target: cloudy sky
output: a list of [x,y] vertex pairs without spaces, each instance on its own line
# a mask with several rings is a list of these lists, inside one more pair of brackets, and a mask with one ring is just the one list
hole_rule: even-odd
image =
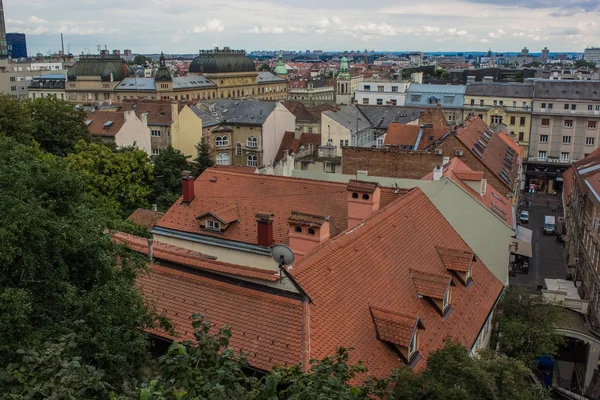
[[322,50],[367,49],[383,50],[460,51],[474,50],[517,51],[526,46],[536,53],[546,45],[552,51],[582,51],[588,45],[600,46],[600,0],[380,0],[372,2],[367,0],[195,0],[3,0],[7,32],[26,32],[29,53],[56,51],[60,48],[60,32],[65,34],[65,49],[69,43],[72,53],[95,52],[98,44],[113,49],[129,48],[136,52],[194,53],[201,48],[224,46],[254,50],[267,49]]

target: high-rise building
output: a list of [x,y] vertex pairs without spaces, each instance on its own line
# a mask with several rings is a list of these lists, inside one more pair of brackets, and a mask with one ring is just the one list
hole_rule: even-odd
[[597,64],[600,64],[600,47],[590,47],[585,49],[584,54],[584,60],[586,61],[593,62]]
[[544,47],[541,52],[541,56],[540,59],[542,62],[546,62],[549,58],[549,49],[546,47]]
[[27,58],[27,54],[26,35],[23,33],[7,33],[6,38],[8,50],[8,55],[12,58],[16,59],[21,58]]
[[118,49],[114,49],[112,52],[112,54],[116,56],[120,56],[121,55],[121,51]]
[[8,50],[6,38],[6,33],[4,13],[3,4],[3,0],[0,0],[0,59],[7,59],[8,57]]

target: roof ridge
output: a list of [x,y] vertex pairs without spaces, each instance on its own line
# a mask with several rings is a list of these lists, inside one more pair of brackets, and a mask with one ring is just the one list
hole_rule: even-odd
[[266,178],[274,180],[283,181],[295,181],[310,182],[326,186],[333,186],[346,187],[347,183],[342,182],[328,181],[307,178],[297,177],[289,177],[273,175],[263,174],[252,174],[240,172],[229,170],[221,170],[212,166],[204,171],[218,171],[218,173],[228,175],[242,176],[256,178]]

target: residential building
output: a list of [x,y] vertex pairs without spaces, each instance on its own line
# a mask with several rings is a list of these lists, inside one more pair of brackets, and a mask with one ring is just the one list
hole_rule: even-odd
[[[183,201],[177,201],[153,228],[153,261],[149,273],[140,278],[139,285],[150,302],[171,318],[182,341],[193,336],[189,318],[196,304],[203,304],[203,312],[214,326],[229,325],[234,333],[229,343],[235,351],[246,349],[250,367],[266,372],[276,365],[285,366],[299,365],[305,370],[310,369],[310,359],[320,359],[333,354],[339,346],[353,347],[349,362],[361,360],[374,377],[389,376],[392,369],[405,365],[421,372],[429,355],[443,346],[447,338],[458,341],[474,354],[489,343],[493,312],[504,287],[422,191],[381,187],[377,183],[358,181],[339,183],[219,171],[208,169],[197,180],[185,179]],[[295,261],[281,270],[269,256],[269,246],[274,243],[288,243],[295,254]],[[145,240],[118,233],[115,237],[136,251],[147,254],[151,251]],[[261,262],[257,268],[231,262],[235,257],[245,263],[255,259]],[[152,331],[157,340],[176,338],[167,332]],[[227,197],[210,195],[228,193]]]
[[276,157],[274,166],[261,169],[259,173],[284,176],[292,176],[294,168],[300,168],[323,171],[333,170],[334,173],[336,166],[341,173],[341,160],[337,160],[333,165],[328,165],[326,170],[324,163],[317,160],[321,143],[321,134],[316,134],[303,132],[299,129],[294,132],[285,132],[282,142]]
[[413,107],[436,107],[440,104],[445,113],[447,121],[454,123],[459,123],[463,121],[463,108],[466,86],[462,85],[416,84],[412,83],[408,89],[406,99],[406,106]]
[[600,64],[600,47],[589,47],[584,50],[584,60],[598,64]]
[[348,61],[344,55],[340,61],[340,67],[336,77],[336,99],[335,97],[336,104],[345,105],[353,104],[355,98],[354,94],[358,89],[360,82],[364,79],[363,75],[357,74],[351,74],[348,67]]
[[591,153],[598,147],[600,123],[600,81],[579,81],[535,80],[534,84],[533,111],[530,138],[529,155],[527,165],[527,185],[535,184],[536,190],[551,193],[562,190],[562,174],[573,161],[580,160]]
[[98,111],[93,113],[88,113],[85,123],[91,135],[98,138],[107,143],[113,143],[118,148],[123,147],[134,146],[150,155],[152,154],[151,147],[150,133],[144,113],[141,120],[137,117],[134,111]]
[[[25,99],[29,97],[29,87],[34,78],[49,75],[56,79],[58,75],[65,74],[62,62],[18,62],[0,58],[0,93],[8,94],[17,99]],[[61,98],[60,92],[56,91],[51,92],[57,95],[57,98]],[[41,97],[41,93],[46,93],[45,89],[40,88],[41,92],[37,97]]]
[[195,157],[197,153],[195,145],[201,141],[203,127],[202,120],[188,105],[174,101],[126,100],[122,104],[118,109],[122,111],[134,111],[139,119],[144,114],[150,129],[152,155],[158,155],[163,150],[170,146],[181,151],[182,153],[191,158]]
[[[254,100],[218,100],[214,102],[199,103],[195,106],[199,111],[200,115],[207,115],[206,121],[212,126],[205,134],[209,137],[214,149],[215,161],[217,165],[235,165],[253,167],[259,167],[268,166],[274,163],[285,132],[295,130],[295,117],[289,110],[280,103]],[[212,118],[213,122],[208,121]]]
[[522,178],[522,149],[512,139],[502,132],[495,133],[477,116],[468,115],[463,125],[434,142],[424,149],[419,151],[407,150],[391,147],[380,148],[354,147],[343,147],[342,152],[342,174],[356,174],[360,171],[375,176],[393,177],[413,179],[420,179],[441,164],[444,156],[459,157],[463,163],[473,170],[483,172],[483,178],[506,197],[510,198],[512,202],[516,203],[521,186]]
[[515,137],[518,143],[524,150],[524,154],[528,154],[529,138],[530,132],[533,95],[533,82],[519,83],[485,82],[471,82],[467,84],[464,99],[464,109],[475,113],[493,129],[500,124],[505,124],[510,135]]
[[373,79],[363,80],[355,93],[355,100],[357,104],[366,105],[381,105],[404,106],[410,81],[381,80]]
[[8,56],[13,59],[24,58],[28,57],[26,41],[26,35],[23,33],[7,33],[6,37],[8,52]]
[[296,117],[296,126],[295,131],[299,131],[307,133],[321,134],[321,116],[323,111],[330,111],[335,109],[335,106],[327,104],[321,104],[310,107],[308,107],[303,103],[299,101],[287,101],[282,104]]
[[310,77],[307,79],[300,79],[290,80],[288,86],[288,100],[299,101],[307,105],[312,106],[320,104],[328,104],[335,105],[335,92],[334,87],[329,85],[323,79],[313,79]]
[[427,110],[421,108],[350,105],[331,111],[323,111],[321,120],[322,146],[336,146],[335,155],[338,157],[342,155],[342,146],[375,146],[383,144],[384,135],[392,122],[396,122],[408,124],[418,124],[418,117]]
[[65,100],[65,91],[66,75],[62,74],[49,74],[47,75],[35,77],[29,81],[29,85],[27,89],[29,93],[29,98],[34,99],[48,97],[53,97],[61,100]]

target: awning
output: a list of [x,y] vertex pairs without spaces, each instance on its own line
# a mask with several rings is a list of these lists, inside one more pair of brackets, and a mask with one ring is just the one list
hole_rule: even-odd
[[532,256],[532,246],[531,242],[528,242],[514,238],[512,240],[511,253],[524,256],[531,258]]
[[532,241],[532,230],[522,227],[524,226],[518,225],[517,228],[516,234],[516,238],[522,241],[531,243]]

